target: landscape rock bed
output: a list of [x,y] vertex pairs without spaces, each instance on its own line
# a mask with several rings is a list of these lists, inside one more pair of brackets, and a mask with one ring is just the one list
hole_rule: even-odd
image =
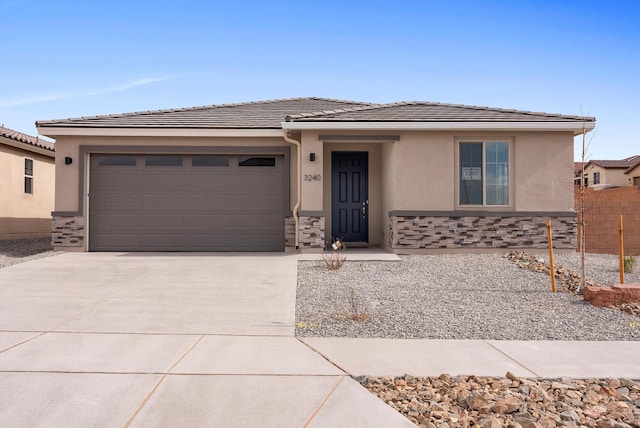
[[508,372],[504,378],[465,376],[414,377],[407,375],[395,378],[362,376],[356,378],[364,387],[419,426],[428,428],[471,427],[551,428],[558,427],[619,428],[640,427],[640,383],[629,379],[521,379]]
[[34,239],[0,240],[0,268],[2,268],[36,259],[53,256],[62,253],[53,251],[50,238],[37,238]]
[[[640,340],[640,322],[636,316],[619,310],[594,307],[566,288],[558,287],[558,293],[552,293],[549,276],[511,263],[503,254],[444,254],[402,256],[399,262],[360,262],[347,260],[343,267],[336,271],[329,271],[322,261],[299,261],[296,307],[296,336],[332,337],[527,340]],[[618,281],[617,257],[608,255],[588,255],[586,262],[588,281],[600,284],[611,284]],[[556,265],[574,271],[580,254],[557,254]],[[354,299],[360,311],[368,315],[357,320],[353,314]],[[626,277],[628,282],[639,283],[638,272]],[[533,255],[539,259],[546,257],[543,253]]]

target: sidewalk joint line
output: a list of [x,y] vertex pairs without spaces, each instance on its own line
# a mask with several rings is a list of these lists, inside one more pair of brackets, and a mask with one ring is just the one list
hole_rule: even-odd
[[334,393],[338,387],[344,380],[346,376],[341,376],[337,383],[336,383],[332,389],[315,409],[307,420],[302,426],[302,428],[308,427],[309,425],[329,399]]
[[483,338],[483,342],[484,342],[492,348],[512,361],[518,365],[531,373],[536,377],[542,377],[534,371],[530,369],[512,357],[505,352],[493,345],[487,340]]
[[345,374],[350,376],[352,374],[343,368],[338,364],[334,362],[328,357],[302,340],[301,338],[297,337],[295,337],[295,339],[314,352],[319,355],[325,360],[337,368]]
[[141,411],[164,380],[174,367],[178,365],[199,343],[203,339],[204,335],[200,335],[196,341],[164,372],[143,400],[138,406],[132,415],[129,419],[124,426],[124,428],[128,428]]

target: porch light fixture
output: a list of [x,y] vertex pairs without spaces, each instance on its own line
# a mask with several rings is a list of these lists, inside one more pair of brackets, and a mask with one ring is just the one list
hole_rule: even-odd
[[69,165],[72,164],[72,158],[70,157],[65,157],[64,162],[65,160],[65,165]]
[[314,162],[316,158],[316,154],[312,152],[313,153],[310,153],[309,161],[310,160],[312,162]]

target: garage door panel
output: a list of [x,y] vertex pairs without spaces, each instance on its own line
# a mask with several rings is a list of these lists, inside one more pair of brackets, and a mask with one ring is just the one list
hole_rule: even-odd
[[119,230],[127,230],[128,227],[134,230],[140,226],[140,216],[134,214],[122,212],[106,212],[92,216],[90,225],[91,229],[99,231],[104,230],[113,230],[115,234]]
[[212,215],[190,215],[188,219],[188,223],[191,230],[200,231],[209,229],[222,232],[224,228],[230,228],[235,226],[235,215],[225,214],[214,214]]
[[247,233],[251,233],[250,231],[255,228],[260,228],[265,229],[272,232],[274,228],[278,227],[278,219],[273,216],[255,215],[246,214],[244,215],[237,215],[235,218],[235,225],[239,227],[248,231]]
[[236,199],[238,209],[243,210],[265,209],[269,209],[278,210],[282,208],[279,199],[273,195],[255,195],[249,196],[243,195],[239,195]]
[[197,195],[190,195],[188,198],[188,203],[190,208],[197,211],[220,212],[231,211],[235,209],[235,195],[219,195],[215,196],[199,194]]
[[183,195],[167,194],[148,194],[143,196],[142,201],[142,209],[165,210],[172,212],[178,213],[182,212],[187,201],[187,197]]
[[[135,162],[107,159],[100,165],[98,161],[106,155],[91,155],[89,221],[89,247],[94,251],[284,251],[284,211],[286,188],[284,180],[285,164],[282,156],[276,156],[276,165],[240,167],[238,156],[150,156],[141,154],[125,157],[135,158]],[[158,166],[173,162],[177,166]],[[109,155],[110,159],[119,155]]]

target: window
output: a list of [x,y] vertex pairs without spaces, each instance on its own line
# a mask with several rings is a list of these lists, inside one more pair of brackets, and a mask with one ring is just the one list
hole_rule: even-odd
[[194,156],[192,159],[192,167],[204,167],[208,166],[215,167],[229,167],[229,156],[218,156],[214,155],[210,156],[206,156]]
[[459,185],[459,205],[481,205],[500,206],[509,205],[509,143],[505,142],[461,142],[459,146],[459,162],[460,166]]
[[264,167],[275,167],[276,163],[275,157],[240,157],[238,165],[241,167],[251,166]]
[[593,175],[593,184],[596,185],[596,184],[600,184],[600,172],[594,172]]
[[584,177],[584,187],[588,187],[589,185],[588,175],[585,174]]
[[183,156],[159,155],[151,155],[145,157],[145,166],[183,166]]
[[25,159],[24,178],[24,194],[33,194],[33,159]]
[[114,155],[112,156],[103,156],[99,157],[98,162],[98,166],[136,166],[136,156],[118,155]]

